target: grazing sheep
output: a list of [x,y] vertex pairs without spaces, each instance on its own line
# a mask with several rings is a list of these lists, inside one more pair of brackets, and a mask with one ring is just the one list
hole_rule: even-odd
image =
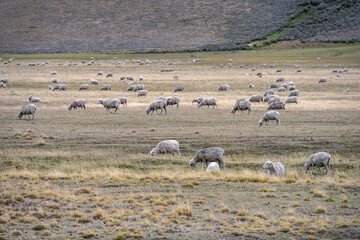
[[273,95],[274,93],[275,92],[271,89],[267,89],[269,90],[265,91],[264,95],[265,97],[269,95]]
[[84,84],[81,86],[80,87],[78,90],[78,91],[87,90],[89,89],[89,85],[88,84]]
[[296,73],[297,72],[302,72],[302,69],[297,69]]
[[148,91],[146,90],[142,90],[138,92],[137,97],[145,96],[146,97],[148,93]]
[[248,113],[249,115],[251,111],[252,113],[251,104],[252,104],[249,100],[245,99],[238,99],[235,104],[234,108],[230,111],[233,115],[234,113],[235,115],[236,111],[240,111],[242,112],[248,110]]
[[348,72],[350,70],[348,68],[344,68],[343,72]]
[[150,151],[150,155],[153,156],[159,154],[164,154],[168,153],[173,155],[176,153],[179,155],[181,155],[179,149],[179,143],[175,140],[165,140],[158,143],[157,146]]
[[344,90],[343,89],[343,93],[349,93],[350,91],[350,89],[348,88]]
[[184,91],[184,86],[182,85],[180,85],[176,87],[174,91],[175,92],[180,92]]
[[62,91],[66,91],[67,89],[67,85],[65,84],[56,84],[52,90],[54,91],[57,90]]
[[127,80],[132,81],[134,80],[132,76],[127,76]]
[[86,109],[85,105],[86,101],[83,99],[76,99],[78,100],[74,100],[69,106],[68,109],[70,112],[73,108],[75,109],[79,108],[78,107],[85,110]]
[[111,77],[113,77],[113,73],[111,72],[109,72],[106,76],[106,78]]
[[289,97],[294,96],[298,96],[299,94],[299,90],[293,90],[291,91],[290,92]]
[[321,78],[319,81],[319,83],[326,83],[327,79],[325,78]]
[[[164,109],[165,111],[165,115],[167,114],[166,105],[166,101],[162,100],[156,100],[150,103],[150,104],[146,110],[147,116],[151,111],[151,116],[156,109],[156,112],[160,115],[163,111]],[[162,110],[161,111],[159,114],[158,109]]]
[[166,100],[164,96],[161,96],[156,99],[157,100],[161,100],[165,101]]
[[50,90],[54,90],[54,89],[50,84],[48,88]]
[[294,82],[290,81],[288,85],[290,86],[293,85],[294,86],[295,85]]
[[226,84],[219,86],[219,87],[217,91],[226,91],[231,88],[230,87],[228,84],[227,84]]
[[56,80],[58,79],[52,78],[52,83],[58,84],[59,82]]
[[198,104],[202,102],[205,98],[201,97],[200,98],[196,98],[192,100],[192,103],[198,103]]
[[215,107],[218,108],[217,103],[217,102],[216,98],[204,98],[204,100],[199,103],[198,104],[198,108],[202,107],[203,106],[208,106],[209,109],[209,106],[213,106],[213,110]]
[[263,102],[263,96],[260,94],[256,94],[258,95],[252,95],[249,100],[251,102]]
[[287,89],[287,84],[285,83],[281,84],[280,87],[282,87],[286,89]]
[[56,71],[52,71],[50,72],[51,76],[56,76],[57,74],[57,72]]
[[282,72],[282,70],[281,69],[277,69],[276,72]]
[[321,173],[320,167],[325,167],[326,171],[326,175],[327,175],[329,171],[331,155],[329,153],[325,152],[319,152],[315,154],[311,154],[309,158],[306,163],[305,162],[304,168],[306,172],[307,173],[311,167],[311,175],[313,174],[313,170],[314,166],[317,166],[319,170],[320,175]]
[[0,88],[7,87],[5,86],[7,85],[2,82],[0,82]]
[[103,72],[101,71],[99,71],[96,76],[102,76],[103,74]]
[[136,86],[136,89],[139,90],[144,90],[144,85],[142,84],[140,84]]
[[286,104],[290,103],[294,103],[298,104],[298,97],[294,96],[293,97],[289,97],[285,102]]
[[98,102],[98,104],[102,104],[104,107],[105,109],[106,107],[106,112],[110,112],[109,109],[114,108],[115,108],[114,114],[117,110],[119,110],[119,114],[120,114],[120,109],[119,109],[120,101],[119,99],[105,100],[99,99]]
[[277,79],[276,82],[284,82],[284,79],[285,78],[281,77]]
[[123,82],[127,79],[125,78],[127,77],[123,76],[121,78],[120,76],[120,81]]
[[279,92],[285,92],[287,90],[283,87],[280,87],[276,90]]
[[135,91],[133,92],[137,91],[137,85],[132,85],[128,87],[126,91],[128,92]]
[[224,170],[226,169],[225,167],[225,163],[223,160],[223,155],[225,152],[222,148],[216,147],[211,147],[202,149],[190,160],[189,165],[193,168],[195,167],[198,162],[202,162],[202,166],[201,170],[203,170],[205,164],[207,167],[208,162],[218,162],[219,166],[222,165]]
[[281,109],[285,110],[285,103],[283,102],[274,102],[270,104],[266,110]]
[[271,103],[280,101],[280,97],[277,95],[269,95],[264,98],[264,102],[268,102],[268,104],[272,104]]
[[250,88],[254,88],[256,86],[254,84],[250,84],[249,87]]
[[97,80],[91,79],[90,82],[90,84],[95,85],[99,85],[99,82]]
[[268,87],[271,88],[278,88],[278,83],[273,83]]
[[179,80],[179,77],[178,76],[174,76],[173,79],[174,80]]
[[291,91],[296,90],[296,86],[294,85],[289,85],[289,91]]
[[180,98],[178,97],[169,97],[167,100],[167,106],[172,105],[170,106],[177,105],[177,109],[179,106]]
[[258,71],[257,76],[262,77],[263,75],[267,75],[267,73],[265,72],[259,72]]
[[142,76],[140,76],[139,79],[139,81],[144,81],[144,77]]
[[280,125],[279,113],[276,111],[270,111],[266,113],[265,113],[261,119],[259,121],[259,127],[261,127],[264,122],[265,122],[267,126],[270,120],[275,120],[277,123],[277,125]]
[[40,98],[32,97],[32,95],[29,95],[28,98],[30,102],[40,102],[41,103],[42,102]]
[[263,164],[263,169],[268,169],[268,175],[273,175],[285,177],[285,170],[284,166],[281,162],[277,162],[273,163],[270,161],[266,161],[264,165]]
[[36,105],[32,104],[27,105],[23,106],[18,114],[18,118],[21,119],[24,115],[26,116],[27,114],[30,120],[30,114],[32,114],[33,115],[32,120],[34,120],[35,119]]
[[111,92],[111,85],[107,84],[105,85],[104,85],[99,89],[102,91],[106,91],[110,90]]
[[216,162],[211,162],[207,167],[206,172],[212,172],[210,171],[216,172],[220,172],[220,167],[218,163]]
[[0,82],[5,83],[5,84],[8,83],[8,79],[6,78],[2,79],[1,78]]
[[120,104],[128,106],[127,105],[127,98],[125,97],[121,97],[117,99],[120,100]]

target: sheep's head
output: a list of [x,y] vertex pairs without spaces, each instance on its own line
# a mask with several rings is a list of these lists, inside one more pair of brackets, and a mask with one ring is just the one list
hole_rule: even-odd
[[23,112],[20,111],[18,114],[18,117],[20,120],[23,115],[24,115]]
[[150,112],[150,108],[149,106],[146,110],[146,111],[147,116]]
[[99,99],[98,102],[98,104],[103,104],[103,100],[101,99]]
[[68,108],[69,111],[71,111],[73,107],[73,105],[71,103]]
[[29,94],[28,99],[31,100],[32,96],[31,94],[30,96]]
[[151,150],[150,153],[151,156],[157,155],[156,148],[155,148]]
[[259,127],[261,127],[264,121],[263,118],[259,120]]
[[189,165],[193,168],[196,166],[197,162],[197,160],[195,160],[194,158],[190,160]]
[[193,99],[192,102],[193,103],[197,102],[197,99]]
[[263,169],[269,169],[269,168],[273,163],[270,161],[266,161],[264,165],[263,164]]
[[308,172],[310,168],[310,164],[306,163],[305,164],[303,167],[306,173],[308,173]]
[[235,113],[237,109],[234,107],[230,112],[233,114],[235,114]]

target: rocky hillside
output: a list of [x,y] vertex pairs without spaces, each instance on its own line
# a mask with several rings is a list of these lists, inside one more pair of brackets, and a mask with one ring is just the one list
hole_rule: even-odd
[[[216,50],[220,48],[239,49],[251,41],[262,39],[277,32],[282,32],[276,39],[283,40],[299,39],[303,41],[360,41],[360,3],[356,0],[315,0],[311,1],[293,0],[181,0],[125,0],[119,1],[97,0],[49,0],[45,1],[37,0],[6,0],[0,2],[0,52],[58,52],[82,50],[140,49],[159,48],[194,47],[201,49]],[[290,22],[295,23],[289,27]],[[297,20],[300,15],[301,19]]]

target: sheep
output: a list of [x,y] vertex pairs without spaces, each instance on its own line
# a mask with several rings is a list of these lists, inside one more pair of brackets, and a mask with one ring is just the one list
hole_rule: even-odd
[[266,110],[279,109],[281,109],[285,110],[285,103],[283,102],[274,102],[270,104]]
[[1,82],[5,84],[8,83],[8,79],[6,78],[2,79],[0,81]]
[[50,90],[54,90],[54,89],[50,84],[48,88]]
[[103,72],[101,71],[99,71],[96,76],[102,76],[103,74]]
[[285,92],[287,90],[283,87],[280,87],[276,90],[279,92]]
[[139,81],[144,81],[144,77],[142,76],[140,76],[139,79]]
[[289,91],[291,91],[296,90],[296,86],[294,85],[289,85]]
[[343,89],[343,93],[349,93],[350,91],[350,89],[348,88],[344,90]]
[[111,77],[113,77],[113,73],[111,72],[109,72],[106,76],[106,78]]
[[157,146],[150,151],[150,155],[153,156],[159,154],[164,154],[168,153],[174,155],[176,151],[177,155],[181,155],[179,149],[179,143],[175,140],[165,140],[158,143]]
[[276,111],[270,111],[266,113],[265,113],[261,119],[259,121],[259,126],[260,128],[265,121],[266,125],[268,125],[269,120],[275,120],[277,123],[277,125],[280,125],[279,113]]
[[298,104],[298,97],[294,96],[293,97],[289,97],[285,102],[286,104],[290,103],[294,103]]
[[280,101],[280,97],[277,95],[269,95],[264,98],[264,102],[268,102],[268,104],[272,104],[271,103]]
[[266,161],[264,165],[263,164],[263,169],[268,169],[268,175],[273,175],[285,177],[285,170],[284,166],[281,162],[277,162],[273,163],[270,161]]
[[[156,109],[156,112],[160,115],[163,111],[164,109],[165,111],[165,115],[167,114],[166,105],[166,101],[162,100],[156,100],[150,103],[150,104],[146,110],[147,116],[151,111],[151,116]],[[159,114],[158,109],[162,110],[161,111]]]
[[217,91],[226,91],[231,88],[230,87],[228,84],[227,84],[226,84],[219,86],[219,87]]
[[91,79],[90,82],[90,84],[95,85],[99,85],[99,82],[97,80],[93,79]]
[[136,85],[136,89],[139,90],[144,90],[144,85],[142,84],[138,84],[140,85]]
[[290,81],[288,85],[291,86],[291,85],[295,85],[294,82]]
[[120,109],[119,109],[120,101],[119,99],[105,100],[99,99],[98,102],[98,104],[102,104],[106,110],[106,112],[110,112],[109,109],[111,108],[115,108],[114,114],[117,110],[119,110],[119,114],[120,114]]
[[40,98],[32,97],[32,95],[29,95],[28,98],[30,102],[40,102],[41,103],[42,102]]
[[319,153],[311,154],[310,156],[306,163],[305,162],[304,168],[306,172],[307,173],[311,167],[311,175],[313,174],[313,170],[314,166],[317,166],[319,170],[320,175],[321,173],[320,167],[325,167],[326,171],[326,175],[327,175],[329,171],[331,155],[329,153],[325,152],[317,152]]
[[319,83],[326,83],[327,79],[325,78],[321,78],[319,81]]
[[179,80],[179,77],[177,76],[175,76],[174,75],[173,80],[177,80],[175,81]]
[[254,88],[256,86],[254,84],[250,84],[249,87],[250,88]]
[[192,103],[198,103],[198,104],[202,102],[205,98],[201,97],[197,98],[196,98],[192,100]]
[[128,106],[127,105],[127,98],[125,97],[119,97],[118,100],[120,100],[120,104]]
[[242,112],[248,110],[248,113],[249,115],[251,111],[252,113],[251,104],[252,104],[249,100],[245,99],[238,99],[235,104],[234,108],[230,111],[233,115],[234,113],[235,115],[236,111],[240,111]]
[[164,96],[161,96],[156,99],[157,100],[164,100],[165,101],[166,100]]
[[58,79],[52,78],[52,81],[51,82],[56,84],[60,83],[56,80]]
[[78,100],[74,100],[69,106],[68,109],[70,112],[73,108],[75,109],[79,108],[78,107],[85,110],[86,108],[85,106],[86,100],[82,99],[76,99]]
[[299,90],[293,90],[291,91],[290,92],[289,97],[294,96],[298,96],[299,94]]
[[252,95],[249,100],[251,102],[263,102],[263,96],[260,94],[256,94],[258,95]]
[[172,105],[170,106],[177,105],[177,109],[179,106],[180,98],[178,97],[169,97],[167,100],[167,106]]
[[222,165],[224,170],[226,169],[225,167],[225,163],[223,160],[223,155],[225,152],[222,148],[216,147],[211,147],[202,149],[190,160],[189,165],[193,168],[195,167],[198,162],[202,162],[202,166],[201,170],[205,169],[204,168],[204,165],[207,165],[209,161],[210,162],[218,162],[219,166]]
[[105,85],[104,85],[99,89],[102,91],[106,91],[110,90],[111,92],[111,85],[107,84]]
[[276,72],[282,72],[282,70],[281,69],[277,69]]
[[278,88],[278,83],[273,83],[268,87],[271,88]]
[[267,75],[267,73],[265,72],[259,72],[258,71],[257,76],[262,77],[263,75]]
[[205,105],[208,106],[209,109],[209,106],[213,106],[213,110],[215,107],[218,108],[217,103],[217,102],[216,98],[204,98],[204,100],[197,104],[199,105],[197,105],[198,107],[199,108]]
[[281,84],[280,87],[282,87],[286,89],[287,89],[287,84],[285,83]]
[[24,115],[26,116],[27,114],[30,120],[30,114],[32,114],[33,115],[32,120],[34,120],[35,119],[36,105],[32,104],[27,105],[23,106],[18,114],[18,118],[21,119]]
[[302,72],[302,69],[297,69],[296,73],[297,72]]
[[285,78],[281,77],[277,79],[276,82],[284,82],[284,79]]
[[128,87],[126,91],[128,92],[135,91],[133,92],[137,91],[137,85],[132,85]]
[[57,90],[62,91],[66,91],[67,89],[67,85],[65,84],[56,84],[52,90],[54,91]]
[[134,80],[132,76],[127,76],[127,80],[132,81]]
[[80,87],[78,90],[78,91],[87,90],[89,89],[89,85],[88,84],[84,84],[81,86]]
[[56,76],[57,74],[57,72],[55,71],[51,71],[50,74],[52,76]]
[[123,76],[121,78],[120,76],[120,81],[123,82],[127,79],[125,78],[127,77]]
[[0,82],[0,88],[7,87],[5,86],[7,85],[2,82]]
[[211,162],[207,167],[206,172],[212,172],[210,171],[216,172],[220,172],[220,167],[218,163],[216,162]]
[[146,97],[148,93],[148,91],[146,90],[142,90],[138,92],[137,97],[145,96]]
[[180,85],[176,87],[174,91],[174,94],[176,92],[180,92],[184,91],[184,86],[182,85]]
[[265,96],[265,97],[269,95],[273,95],[274,93],[274,91],[272,89],[268,89],[267,92],[266,90],[263,96]]

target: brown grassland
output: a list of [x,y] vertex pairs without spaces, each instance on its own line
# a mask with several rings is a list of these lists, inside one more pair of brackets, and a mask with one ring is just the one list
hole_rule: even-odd
[[[15,62],[0,67],[0,78],[9,78],[7,88],[0,88],[0,117],[2,125],[0,129],[0,239],[128,239],[134,238],[157,239],[312,239],[360,239],[360,171],[359,167],[360,143],[360,47],[357,45],[340,49],[288,50],[274,50],[246,52],[164,54],[143,55],[82,53],[70,54],[15,55]],[[286,83],[292,80],[300,91],[299,104],[289,104],[280,113],[281,126],[275,126],[274,122],[260,128],[258,122],[267,107],[267,103],[252,103],[253,114],[237,113],[233,115],[229,112],[237,99],[264,92],[279,77],[284,77]],[[218,173],[210,173],[189,167],[188,161],[203,147],[217,146],[224,149],[227,169]],[[327,151],[332,155],[329,176],[320,175],[316,168],[313,176],[306,175],[302,167],[311,153]],[[169,107],[166,115],[146,115],[145,110],[149,103],[159,96],[180,96],[180,108]],[[150,156],[149,152],[160,140],[175,139],[180,143],[181,156]],[[135,77],[144,76],[145,80],[136,84],[144,84],[149,93],[147,97],[137,98],[135,93],[125,91],[129,84],[120,82],[120,77],[128,75]],[[23,105],[28,104],[28,95],[41,98],[43,103],[35,103],[37,107],[35,120],[17,120],[17,113]],[[128,98],[128,106],[120,106],[121,114],[108,114],[102,106],[97,104],[98,99],[111,99],[123,96]],[[266,160],[281,161],[286,169],[286,178],[270,177],[261,167]],[[218,109],[199,108],[190,102],[197,97],[217,97]],[[69,86],[66,92],[51,91],[47,89],[51,82],[50,71],[57,71],[56,80]],[[66,110],[71,101],[80,98],[87,99],[86,110]],[[46,66],[28,67],[26,63],[50,60]],[[232,87],[228,92],[216,92],[218,86],[227,83]],[[339,78],[331,70],[349,68],[349,72],[339,73],[344,76]],[[82,58],[88,61],[93,55],[96,63],[91,66],[81,63]],[[185,86],[184,92],[174,94],[173,89],[180,84]],[[100,91],[100,85],[110,84],[113,91]],[[88,91],[76,91],[85,82],[91,87]],[[137,59],[154,61],[150,64],[138,65]],[[92,77],[100,82],[99,86],[90,85]],[[267,72],[263,77],[249,76],[258,72]],[[278,93],[284,102],[289,92]],[[318,79],[327,77],[327,84],[319,84]],[[232,59],[233,68],[227,68],[227,59]],[[113,72],[114,78],[105,78],[107,72]],[[173,68],[174,72],[159,72],[166,68]],[[98,71],[104,71],[104,76],[96,76]],[[303,72],[297,73],[295,63]],[[3,55],[4,61],[13,55]],[[350,93],[341,92],[350,87]],[[282,69],[282,73],[276,73],[276,69]],[[180,80],[172,80],[176,74]],[[201,60],[193,64],[194,58]],[[251,82],[256,88],[248,87]],[[119,60],[112,60],[115,55]]]

